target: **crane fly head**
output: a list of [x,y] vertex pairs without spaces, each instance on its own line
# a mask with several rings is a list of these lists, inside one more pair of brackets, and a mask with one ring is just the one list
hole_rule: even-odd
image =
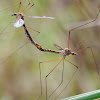
[[15,13],[11,14],[11,16],[17,16],[18,14],[19,13]]
[[20,13],[14,13],[10,15],[12,16],[16,16],[16,18],[21,17],[23,20],[24,16],[23,14],[19,12]]
[[78,55],[78,53],[72,52],[70,53],[73,55]]

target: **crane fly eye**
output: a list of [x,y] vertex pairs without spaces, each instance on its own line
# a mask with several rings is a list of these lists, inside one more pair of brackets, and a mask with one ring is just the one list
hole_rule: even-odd
[[14,13],[10,16],[17,16],[17,13]]
[[74,52],[72,52],[72,55],[74,55]]
[[18,14],[14,13],[14,17],[15,16]]

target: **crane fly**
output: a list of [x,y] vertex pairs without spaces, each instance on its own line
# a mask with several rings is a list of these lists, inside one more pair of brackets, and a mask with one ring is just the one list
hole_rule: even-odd
[[[18,31],[4,32],[8,27],[12,23],[12,25],[17,28],[24,27],[25,21],[24,20],[25,17],[30,17],[30,18],[40,18],[43,19],[44,18],[44,19],[55,19],[53,17],[47,17],[47,16],[27,16],[23,14],[28,11],[29,9],[31,9],[34,5],[33,1],[31,0],[31,2],[28,0],[29,1],[29,4],[21,12],[19,12],[21,7],[22,2],[18,2],[16,4],[14,4],[2,10],[0,10],[1,13],[2,11],[6,10],[16,5],[19,4],[18,13],[13,13],[13,14],[11,14],[11,16],[15,16],[16,17],[16,21],[13,22],[10,22],[9,24],[7,24],[7,26],[2,30],[2,32],[0,32],[0,35],[4,33],[19,32],[19,31],[23,31],[23,30],[17,30]],[[29,41],[26,42],[26,43],[19,47],[16,51],[13,52],[13,53],[7,57],[7,59],[4,60],[2,63],[4,63],[5,61],[8,60],[9,57],[11,57],[11,55],[13,55],[15,52],[17,52],[18,50],[21,49],[22,47],[25,46]],[[28,25],[27,28],[31,29],[32,30],[38,33],[33,38],[35,38],[40,32],[30,27]],[[30,6],[31,3],[32,2],[32,5]],[[29,6],[30,6],[30,7]]]
[[[57,89],[62,85],[63,81],[64,67],[64,61],[66,61],[71,64],[75,67],[76,67],[76,69],[71,78],[64,89],[68,86],[75,74],[77,72],[78,66],[74,64],[68,60],[67,61],[66,56],[74,56],[78,55],[78,53],[83,51],[89,48],[90,48],[95,62],[95,64],[99,75],[99,73],[98,69],[95,59],[91,46],[89,46],[80,50],[76,50],[73,52],[68,48],[63,48],[60,46],[56,44],[53,45],[60,51],[57,51],[49,49],[45,49],[40,45],[34,41],[29,32],[24,22],[23,26],[25,33],[26,34],[28,38],[35,47],[38,47],[36,48],[40,50],[40,51],[52,53],[61,55],[63,57],[60,59],[53,59],[55,60],[44,61],[39,63],[40,77],[40,81],[41,91],[40,96],[36,99],[39,100],[40,99],[42,95],[42,90],[43,92],[42,88],[42,84],[41,73],[41,64],[46,62],[59,61],[57,65],[55,66],[54,67],[45,77],[46,89],[46,100],[48,100],[54,93],[54,91],[55,93]],[[63,63],[62,67],[63,65],[62,75],[61,82],[60,83],[54,90],[51,94],[50,93],[48,97],[48,80],[47,82],[48,77],[57,67],[61,62],[63,62]],[[18,49],[10,56],[8,57],[10,57],[14,54],[21,48],[24,46],[24,45]],[[20,19],[24,20],[23,19],[23,16],[21,15],[20,14]],[[55,99],[64,91],[63,89],[61,92]],[[68,40],[69,42],[69,39]]]

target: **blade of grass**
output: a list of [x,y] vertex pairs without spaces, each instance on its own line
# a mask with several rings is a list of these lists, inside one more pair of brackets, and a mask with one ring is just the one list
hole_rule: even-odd
[[81,94],[70,97],[63,99],[61,100],[92,100],[100,98],[100,90],[96,90],[94,91],[93,91]]

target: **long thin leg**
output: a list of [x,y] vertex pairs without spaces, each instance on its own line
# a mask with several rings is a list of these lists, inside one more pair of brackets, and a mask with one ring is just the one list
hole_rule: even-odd
[[[20,12],[22,13],[28,8],[30,4],[31,4],[29,0],[28,0],[29,2],[29,4]],[[20,1],[19,9],[18,10],[18,14],[19,12],[21,3]],[[18,18],[19,14],[16,16],[16,20]]]
[[0,31],[0,35],[6,30],[11,23],[14,23],[12,22],[11,22],[8,24],[7,25],[2,31],[1,33]]
[[[15,51],[6,58],[1,64],[3,64],[5,62],[12,56],[19,50],[25,46],[29,41],[27,42],[21,46]],[[5,32],[6,33],[17,32],[22,31],[24,30],[19,30],[15,31]],[[9,26],[10,22],[6,27],[1,33],[4,33],[5,29]],[[38,34],[33,37],[35,38]]]
[[23,14],[33,7],[34,5],[33,3],[32,6],[27,9],[28,10],[23,11]]
[[[47,74],[45,78],[46,88],[46,100],[48,100],[48,94],[47,91],[48,93],[47,84],[47,79],[49,75],[53,72],[56,67],[60,64],[63,59],[63,57],[58,64]],[[57,88],[54,90],[57,90],[58,86]]]
[[31,3],[30,0],[28,0],[29,2],[30,3]]
[[40,83],[41,89],[40,96],[36,99],[39,100],[42,95],[42,85],[41,72],[41,65],[40,67],[41,63],[44,63],[53,61],[62,60],[60,59],[54,59],[56,60],[52,60],[41,62],[40,61],[39,66],[40,76]]
[[38,33],[33,37],[34,38],[39,35],[40,32],[28,26],[25,26],[28,28]]
[[[34,2],[31,0],[32,4]],[[31,2],[29,0],[27,1]]]
[[70,41],[70,37],[71,31],[72,31],[81,27],[91,23],[95,22],[99,15],[100,11],[99,11],[94,20],[93,20],[82,25],[80,25],[74,28],[69,31],[68,42],[68,51],[69,49]]
[[68,55],[69,53],[69,46],[70,42],[69,44],[70,40],[70,32],[69,30],[68,42]]
[[[30,1],[28,0],[29,1],[29,4],[20,12],[23,13],[23,14],[33,7],[34,4],[32,0],[31,1],[33,3],[31,7],[28,6],[31,4]],[[20,9],[21,2],[20,2],[19,9]],[[19,16],[19,14],[16,16],[16,19],[17,19],[17,17]],[[19,10],[18,11],[19,12]],[[29,7],[29,8],[28,7]],[[28,9],[27,8],[28,8]]]
[[76,52],[80,46],[80,44],[81,46],[84,41],[85,40],[83,40],[81,40],[77,45],[75,49]]
[[[11,22],[8,24],[7,25],[2,31],[1,33],[0,31],[0,35],[5,34],[3,33],[7,33],[18,32],[22,31],[24,30],[20,30],[14,31],[4,32],[8,27],[11,23],[14,23],[12,22]],[[40,32],[32,28],[27,26],[27,28],[28,28],[36,32],[39,32],[33,37],[34,39],[37,35],[38,37],[38,35]]]
[[65,60],[71,64],[76,67],[76,69],[71,78],[67,84],[59,94],[54,100],[56,100],[58,97],[59,96],[61,95],[63,91],[67,88],[74,76],[77,71],[78,68],[79,67],[66,59]]
[[89,48],[90,48],[94,61],[98,74],[100,76],[99,68],[98,68],[95,58],[93,51],[91,46],[89,46],[87,47],[82,49],[78,51],[75,52],[77,53],[83,51]]
[[34,38],[40,34],[38,33],[32,38]]
[[93,51],[91,47],[89,47],[91,51],[93,57],[96,67],[99,77],[100,76],[99,69],[96,62],[95,57]]
[[0,12],[1,12],[7,9],[11,8],[16,5],[20,3],[18,2],[4,9],[0,10]]
[[29,7],[30,3],[29,1],[29,4],[20,12],[22,13]]
[[1,32],[2,34],[1,35],[5,33],[9,33],[16,32],[24,31],[22,30],[16,30],[18,31],[13,31],[5,32]]
[[61,81],[57,88],[48,96],[48,98],[51,97],[54,92],[62,85],[63,81],[64,69],[64,58],[63,61],[63,68],[62,72]]
[[[29,7],[30,4],[31,4],[30,1],[28,0],[29,2],[28,6],[24,10],[22,10],[22,12],[20,12],[24,14],[26,12],[34,6],[34,4],[32,0],[31,1],[33,3],[31,7]],[[29,7],[29,8],[28,7]],[[28,8],[28,9],[27,9]]]
[[15,51],[11,54],[1,63],[0,64],[0,65],[3,64],[11,57],[18,51],[22,48],[27,44],[30,42],[28,40],[26,43],[21,46]]
[[78,53],[87,49],[91,47],[89,46],[87,47],[77,51],[74,52],[77,53]]
[[[0,32],[0,36],[1,35],[5,33],[9,33],[16,32],[24,31],[23,30],[19,30],[15,31],[3,32],[6,30],[10,23],[14,23],[12,22],[11,22],[5,27],[6,28],[2,30],[4,31]],[[34,31],[37,32],[39,32],[32,38],[35,38],[40,32],[32,28],[27,26],[27,28],[29,28]]]
[[18,12],[19,13],[21,5],[21,3],[20,1]]
[[25,26],[28,28],[36,32],[40,33],[40,32],[28,26]]

